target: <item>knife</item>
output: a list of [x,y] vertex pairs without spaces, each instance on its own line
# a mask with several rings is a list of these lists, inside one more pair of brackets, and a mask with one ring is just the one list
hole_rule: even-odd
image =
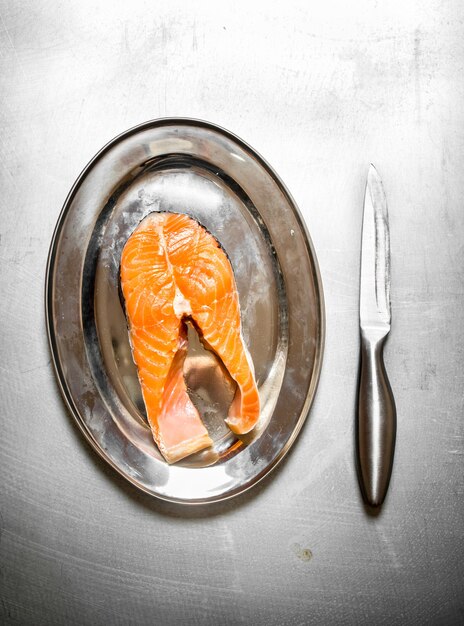
[[373,507],[379,507],[383,502],[387,492],[392,470],[396,435],[396,409],[394,399],[383,361],[383,346],[390,331],[391,319],[390,292],[390,249],[388,215],[386,199],[381,180],[374,166],[370,165],[368,174],[364,202],[362,237],[360,285],[360,338],[361,348],[358,399],[357,433],[358,473],[362,493],[366,502]]

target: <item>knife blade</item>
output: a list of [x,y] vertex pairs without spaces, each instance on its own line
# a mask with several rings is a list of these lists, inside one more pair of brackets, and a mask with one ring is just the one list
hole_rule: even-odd
[[379,507],[383,502],[387,492],[392,471],[396,436],[396,409],[393,395],[384,364],[383,355],[383,348],[391,326],[390,283],[390,246],[388,212],[386,199],[382,183],[375,167],[371,165],[368,172],[364,201],[362,235],[360,285],[360,342],[361,346],[357,420],[357,448],[359,481],[364,499],[371,507]]

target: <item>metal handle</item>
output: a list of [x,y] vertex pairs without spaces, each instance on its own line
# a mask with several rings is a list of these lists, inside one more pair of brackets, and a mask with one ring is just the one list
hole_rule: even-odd
[[383,503],[389,484],[393,462],[396,434],[396,409],[392,392],[385,369],[383,359],[383,347],[385,340],[385,336],[378,338],[368,338],[361,332],[361,356],[358,405],[357,438],[359,478],[364,498],[369,505],[377,507]]

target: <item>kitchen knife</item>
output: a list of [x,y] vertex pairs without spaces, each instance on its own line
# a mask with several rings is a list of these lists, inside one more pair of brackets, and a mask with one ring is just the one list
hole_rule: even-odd
[[370,165],[365,194],[362,233],[361,268],[360,285],[360,327],[361,353],[358,398],[357,435],[358,471],[361,488],[365,500],[370,506],[379,507],[384,500],[389,484],[393,462],[396,434],[396,409],[392,392],[384,366],[383,355],[383,346],[390,329],[391,319],[390,296],[390,249],[388,215],[386,199],[381,180],[374,166]]

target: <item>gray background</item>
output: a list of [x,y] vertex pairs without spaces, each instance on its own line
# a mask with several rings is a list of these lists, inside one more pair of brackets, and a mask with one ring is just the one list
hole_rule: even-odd
[[[0,1],[1,331],[1,620],[8,624],[161,624],[165,623],[342,624],[450,624],[464,621],[463,322],[464,8],[461,1],[284,2],[264,4],[249,2],[15,2]],[[62,403],[50,363],[43,311],[44,275],[49,242],[65,195],[81,169],[101,146],[124,129],[151,118],[175,115],[203,118],[229,128],[258,150],[281,175],[304,214],[318,254],[326,295],[327,335],[324,365],[316,401],[297,443],[284,463],[254,490],[232,501],[205,508],[183,509],[145,497],[107,467],[87,445]],[[376,164],[387,190],[391,220],[393,327],[385,358],[398,405],[399,425],[395,467],[388,498],[380,517],[368,516],[362,505],[355,475],[353,430],[358,351],[357,311],[360,229],[365,178],[370,160]]]

